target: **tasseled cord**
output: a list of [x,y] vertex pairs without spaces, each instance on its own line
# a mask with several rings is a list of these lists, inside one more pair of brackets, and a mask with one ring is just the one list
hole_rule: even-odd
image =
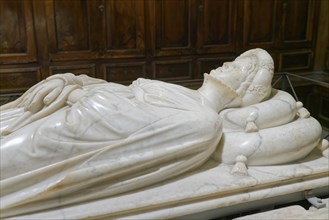
[[308,118],[310,117],[310,113],[307,109],[303,107],[303,103],[299,101],[295,103],[297,104],[296,105],[298,110],[297,115],[301,118]]
[[248,175],[247,166],[247,159],[244,155],[241,155],[237,156],[235,160],[235,164],[232,169],[231,172],[233,175],[246,176]]
[[317,146],[320,151],[321,151],[323,156],[327,158],[329,158],[329,144],[328,140],[324,139],[321,139],[323,140],[319,142],[318,146]]
[[246,120],[246,125],[245,132],[249,133],[252,132],[257,132],[259,130],[256,124],[256,122],[255,122],[258,116],[257,112],[254,112],[250,113],[250,114]]

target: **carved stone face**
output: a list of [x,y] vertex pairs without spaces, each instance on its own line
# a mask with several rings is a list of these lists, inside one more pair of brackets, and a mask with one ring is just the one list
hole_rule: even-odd
[[257,61],[255,58],[254,60],[252,56],[247,56],[243,57],[239,57],[235,60],[232,62],[227,62],[223,64],[223,66],[211,71],[210,74],[212,76],[231,88],[231,89],[236,90],[240,87],[242,83],[246,81],[249,74],[252,71],[256,68]]

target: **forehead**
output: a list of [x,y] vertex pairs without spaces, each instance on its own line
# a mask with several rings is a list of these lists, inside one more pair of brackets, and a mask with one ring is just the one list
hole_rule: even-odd
[[241,56],[237,58],[234,62],[239,62],[237,63],[242,62],[246,63],[244,62],[249,62],[253,63],[257,62],[257,57],[256,57],[253,55],[248,55],[244,56]]

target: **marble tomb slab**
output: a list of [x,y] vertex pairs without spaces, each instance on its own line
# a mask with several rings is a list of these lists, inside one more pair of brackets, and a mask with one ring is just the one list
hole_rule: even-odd
[[[131,193],[100,199],[96,201],[92,201],[32,214],[13,217],[12,219],[43,219],[46,217],[49,219],[70,219],[85,218],[100,219],[104,218],[135,219],[166,219],[177,218],[195,213],[204,212],[208,210],[231,206],[270,198],[292,193],[305,191],[318,188],[329,186],[329,168],[328,159],[322,156],[319,150],[315,149],[310,155],[303,159],[292,164],[269,166],[251,166],[248,170],[249,176],[237,176],[230,173],[232,165],[219,164],[213,160],[209,161],[201,167],[193,172],[150,187],[135,191]],[[177,192],[174,194],[170,192]],[[58,202],[60,206],[60,200]]]

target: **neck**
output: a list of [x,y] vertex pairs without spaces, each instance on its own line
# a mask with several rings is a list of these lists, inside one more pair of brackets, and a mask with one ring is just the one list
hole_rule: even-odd
[[239,105],[239,101],[238,94],[233,90],[229,87],[227,86],[217,79],[208,74],[204,74],[204,80],[203,84],[198,90],[202,97],[204,97],[206,101],[205,100],[205,105],[207,105],[213,109],[217,112],[219,112],[225,108],[230,107],[235,107]]

